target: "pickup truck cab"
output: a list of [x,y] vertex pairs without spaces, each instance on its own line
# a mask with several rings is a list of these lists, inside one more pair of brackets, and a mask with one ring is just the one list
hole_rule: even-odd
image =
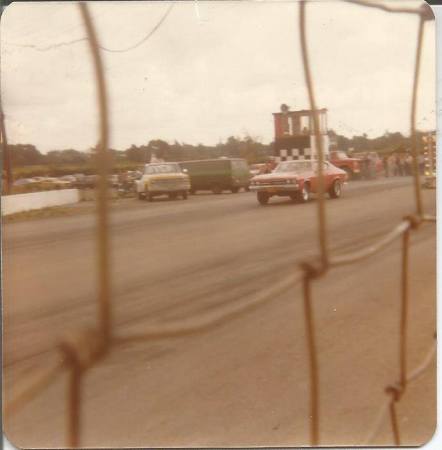
[[190,177],[181,168],[178,163],[170,162],[156,163],[146,164],[144,168],[143,174],[140,179],[136,181],[136,186],[137,194],[139,199],[146,199],[152,202],[155,196],[168,195],[170,199],[175,199],[179,194],[183,199],[187,199],[188,193],[190,189]]
[[349,179],[358,178],[361,174],[362,164],[362,160],[359,158],[354,158],[350,157],[343,151],[330,151],[330,161],[334,166],[338,167],[343,170],[348,174]]

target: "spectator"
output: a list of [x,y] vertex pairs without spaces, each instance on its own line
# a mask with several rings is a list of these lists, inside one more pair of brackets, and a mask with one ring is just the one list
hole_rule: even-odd
[[401,154],[403,155],[399,155],[398,158],[399,172],[400,176],[405,176],[406,174],[406,170],[405,155]]
[[396,158],[394,154],[392,154],[388,157],[388,161],[389,175],[391,176],[395,176],[397,175],[397,171]]
[[372,152],[368,154],[368,160],[369,178],[371,179],[375,179],[377,176],[376,169],[377,157],[375,153]]
[[361,173],[363,178],[368,179],[369,179],[370,175],[370,159],[368,155],[368,153],[365,153],[361,161]]
[[389,159],[387,155],[385,155],[382,159],[382,160],[384,171],[385,176],[388,177],[390,176],[389,169]]
[[405,167],[406,175],[412,175],[413,171],[413,159],[411,155],[412,154],[407,154],[405,158]]

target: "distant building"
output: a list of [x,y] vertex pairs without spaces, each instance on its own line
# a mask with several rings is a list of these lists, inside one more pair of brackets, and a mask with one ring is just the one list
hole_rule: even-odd
[[[275,141],[273,153],[277,161],[300,160],[306,160],[317,159],[316,139],[314,134],[313,119],[313,112],[310,110],[305,110],[291,111],[287,105],[283,104],[279,113],[273,113],[275,130]],[[327,127],[327,109],[318,109],[320,135],[325,159],[329,158],[329,139]]]

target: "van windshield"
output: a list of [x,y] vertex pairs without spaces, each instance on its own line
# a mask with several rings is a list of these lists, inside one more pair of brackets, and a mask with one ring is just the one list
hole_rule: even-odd
[[145,167],[145,174],[153,174],[170,173],[174,173],[181,172],[181,171],[180,167],[176,164],[156,164],[154,165],[149,165]]

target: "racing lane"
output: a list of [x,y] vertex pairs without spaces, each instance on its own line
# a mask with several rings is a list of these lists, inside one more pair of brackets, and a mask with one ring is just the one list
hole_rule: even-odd
[[[301,290],[299,286],[254,311],[212,331],[198,335],[143,344],[133,344],[115,351],[87,375],[85,386],[84,446],[145,446],[302,445],[308,442],[308,367],[306,361]],[[112,243],[114,320],[119,332],[142,330],[144,325],[193,318],[251,296],[297,267],[295,263],[317,254],[315,202],[297,206],[281,198],[262,208],[251,193],[197,196],[185,201],[157,201],[151,204],[129,199],[117,203],[112,214]],[[349,445],[360,442],[382,399],[385,385],[394,381],[397,373],[397,342],[399,269],[399,246],[393,245],[390,250],[356,266],[336,270],[314,286],[321,358],[321,436],[324,443]],[[5,393],[7,398],[15,381],[54,358],[53,346],[65,332],[83,325],[94,325],[95,315],[94,217],[81,215],[4,225],[4,253]],[[397,224],[405,214],[413,211],[413,195],[410,178],[351,183],[341,199],[327,202],[331,247],[338,252],[367,245]],[[431,342],[435,324],[435,226],[426,224],[413,238],[412,261],[413,265],[412,294],[420,300],[414,306],[410,340],[411,362],[415,363]],[[8,436],[16,445],[56,447],[64,444],[64,387],[62,379],[6,423]],[[434,427],[434,381],[430,370],[424,383],[416,383],[416,393],[410,386],[411,407],[406,415],[405,442],[420,443],[430,438]],[[428,212],[434,211],[434,191],[423,191]],[[388,423],[380,434],[381,443],[391,443]]]

